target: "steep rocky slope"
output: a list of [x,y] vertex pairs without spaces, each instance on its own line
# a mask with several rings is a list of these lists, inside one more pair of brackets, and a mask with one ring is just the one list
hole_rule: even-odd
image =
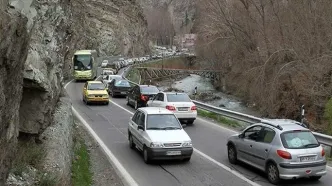
[[39,135],[52,123],[54,108],[58,101],[62,87],[63,78],[69,76],[70,59],[74,51],[78,49],[97,49],[101,55],[116,55],[120,54],[127,55],[140,55],[149,51],[147,37],[147,24],[140,6],[130,0],[111,0],[107,1],[99,0],[40,0],[36,1],[30,0],[0,0],[0,123],[0,148],[0,180],[4,179],[7,175],[10,162],[15,151],[15,146],[19,132],[27,134]]
[[0,3],[0,150],[0,185],[3,185],[4,178],[7,176],[8,168],[10,167],[10,163],[15,151],[18,133],[19,119],[19,110],[22,93],[23,74],[24,62],[27,55],[27,51],[28,37],[25,25],[26,25],[27,19],[23,17],[18,13],[12,9],[7,9],[7,1],[1,0]]
[[183,0],[179,1],[175,0],[141,0],[139,1],[147,15],[149,10],[157,7],[166,6],[170,15],[176,34],[178,34],[189,33],[192,27],[195,18],[196,8],[196,0]]

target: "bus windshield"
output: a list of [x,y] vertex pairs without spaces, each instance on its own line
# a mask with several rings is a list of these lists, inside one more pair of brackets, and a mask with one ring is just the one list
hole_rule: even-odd
[[92,60],[91,55],[74,55],[74,70],[91,70],[92,66]]

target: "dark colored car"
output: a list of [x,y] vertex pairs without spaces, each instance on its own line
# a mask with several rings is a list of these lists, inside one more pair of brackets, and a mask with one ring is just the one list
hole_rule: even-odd
[[127,80],[123,79],[112,79],[110,83],[108,85],[108,92],[112,97],[119,96],[126,96],[128,91],[131,89],[131,85],[130,84]]
[[137,85],[128,91],[127,98],[127,105],[132,105],[136,109],[140,107],[145,107],[149,99],[153,97],[158,93],[159,93],[159,89],[155,86],[151,85]]

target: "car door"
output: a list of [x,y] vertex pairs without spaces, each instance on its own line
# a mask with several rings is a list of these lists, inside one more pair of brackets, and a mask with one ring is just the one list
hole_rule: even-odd
[[253,163],[263,170],[264,170],[265,166],[265,163],[267,159],[272,146],[271,145],[276,133],[272,128],[267,127],[263,127],[259,134],[257,140],[251,143],[253,144],[252,149],[253,156],[254,158]]
[[83,87],[83,97],[86,98],[87,94],[87,83],[85,83]]
[[253,146],[255,141],[258,137],[260,130],[261,132],[262,126],[260,125],[256,125],[249,128],[243,132],[241,138],[240,137],[237,143],[238,158],[242,159],[248,163],[252,164],[252,163],[254,160],[253,155],[254,157]]
[[141,93],[140,91],[140,87],[138,86],[137,85],[134,89],[133,94],[133,99],[134,103],[135,101],[139,101]]
[[150,104],[149,102],[149,106],[155,107],[159,107],[160,105],[160,98],[162,93],[158,93],[153,99],[151,102]]
[[128,100],[131,104],[133,99],[133,94],[136,86],[133,87],[129,90],[127,95],[128,99]]
[[130,124],[129,125],[132,136],[135,144],[137,144],[137,146],[141,146],[140,144],[139,135],[138,128],[138,124],[139,118],[141,114],[141,111],[137,111],[134,115],[130,121]]
[[142,145],[138,147],[143,150],[143,147],[145,143],[145,138],[146,134],[145,127],[146,116],[144,112],[140,112],[139,119],[138,117],[138,122],[137,124],[143,128],[143,130],[141,129],[136,130],[138,131],[138,136],[139,144]]
[[109,84],[108,82],[108,87],[109,93],[113,92],[114,84],[115,80],[113,78],[112,80]]
[[164,93],[158,93],[160,94],[157,101],[157,107],[164,107],[165,109],[165,106],[166,108],[165,97]]

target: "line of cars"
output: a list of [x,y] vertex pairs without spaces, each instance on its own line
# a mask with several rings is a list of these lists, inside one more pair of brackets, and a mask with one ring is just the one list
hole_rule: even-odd
[[[104,101],[108,104],[108,94],[115,96],[119,95],[126,98],[127,104],[135,108],[135,112],[134,116],[130,118],[128,126],[128,139],[130,148],[142,151],[144,162],[149,163],[153,160],[176,159],[181,159],[185,161],[189,161],[193,152],[193,145],[189,136],[185,131],[181,123],[192,124],[195,120],[197,116],[197,108],[186,93],[174,92],[161,92],[156,86],[150,85],[136,85],[131,87],[128,81],[121,76],[117,75],[111,75],[102,82],[94,81],[90,81],[85,84],[83,91],[83,101],[87,103],[94,101]],[[324,149],[309,129],[305,126],[293,120],[279,119],[270,119],[247,127],[243,131],[228,138],[227,147],[228,158],[230,163],[235,164],[242,162],[254,167],[266,173],[268,181],[273,184],[278,184],[283,180],[303,178],[309,178],[312,180],[319,180],[322,176],[326,174],[326,159]],[[91,97],[91,93],[96,95],[97,90],[99,97]]]

